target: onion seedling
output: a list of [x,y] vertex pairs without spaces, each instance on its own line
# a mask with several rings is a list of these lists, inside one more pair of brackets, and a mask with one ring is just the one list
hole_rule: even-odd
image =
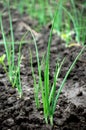
[[[86,29],[85,24],[86,26],[86,19],[85,21],[86,17],[85,14],[84,7],[80,8],[82,9],[80,10],[76,7],[75,2],[74,0],[70,0],[70,8],[66,9],[68,8],[64,5],[69,1],[66,0],[62,1],[64,0],[60,0],[57,5],[58,6],[57,11],[58,9],[57,14],[57,19],[56,19],[54,27],[58,34],[65,42],[67,47],[73,45],[74,45],[74,43],[77,42],[75,45],[77,46],[77,44],[80,45],[84,45],[86,38]],[[73,38],[74,35],[74,40]],[[75,39],[75,42],[74,41]]]
[[14,60],[15,56],[15,52],[14,45],[15,45],[13,32],[12,21],[10,12],[10,8],[9,10],[9,18],[10,24],[11,38],[12,41],[10,42],[11,43],[7,42],[7,38],[6,38],[3,26],[2,20],[2,16],[0,16],[0,20],[1,28],[3,38],[3,42],[5,49],[6,53],[6,56],[8,68],[4,62],[5,56],[5,55],[1,56],[0,59],[1,62],[0,62],[3,66],[4,70],[5,71],[10,82],[12,86],[13,87],[17,87],[18,92],[20,97],[22,96],[22,91],[20,77],[20,70],[21,56],[20,49],[21,51],[21,41],[19,46],[18,61],[16,65],[15,66],[15,62]]
[[[68,8],[62,7],[62,9],[67,16],[67,19],[70,21],[69,24],[70,29],[71,29],[71,22],[72,24],[72,28],[73,32],[75,35],[75,39],[77,43],[76,42],[76,46],[77,44],[82,45],[84,45],[86,38],[86,29],[85,24],[86,26],[86,20],[85,19],[86,17],[84,15],[84,8],[83,8],[80,10],[76,8],[75,2],[76,1],[72,0],[70,1],[71,5],[71,8],[73,9],[70,9],[70,11],[66,9]],[[69,30],[69,32],[70,33],[66,34],[67,39],[65,40],[67,41],[68,38],[72,40],[71,37],[70,32],[71,34],[71,30]],[[66,42],[66,47],[67,46],[71,46],[67,44],[69,44],[70,43]]]
[[76,41],[81,44],[84,45],[86,38],[85,40],[86,34],[86,22],[85,18],[86,18],[84,15],[84,10],[83,6],[81,10],[79,10],[77,9],[75,3],[75,1],[73,0],[71,0],[72,10],[71,16],[74,17],[72,19],[74,27],[74,28],[76,35]]
[[85,47],[84,46],[78,55],[75,59],[74,61],[67,72],[60,86],[59,87],[58,91],[56,93],[56,84],[58,80],[59,74],[61,70],[61,68],[65,60],[65,59],[60,63],[57,62],[56,65],[56,67],[54,75],[53,83],[51,86],[49,78],[50,70],[50,50],[52,37],[52,33],[53,31],[54,25],[56,18],[56,14],[55,14],[51,30],[50,35],[48,42],[47,52],[44,62],[45,66],[44,67],[44,81],[42,81],[42,77],[41,72],[42,74],[42,69],[41,64],[39,58],[39,54],[36,41],[34,36],[32,32],[30,31],[34,41],[36,52],[37,61],[38,69],[38,76],[39,78],[37,82],[33,66],[32,58],[32,54],[30,51],[30,56],[31,64],[32,74],[34,82],[34,92],[35,100],[37,108],[41,107],[40,106],[40,102],[39,95],[41,92],[43,111],[46,124],[47,123],[51,122],[49,123],[52,125],[53,125],[53,121],[54,111],[55,113],[57,103],[61,92],[63,88],[68,76],[76,63],[83,51]]

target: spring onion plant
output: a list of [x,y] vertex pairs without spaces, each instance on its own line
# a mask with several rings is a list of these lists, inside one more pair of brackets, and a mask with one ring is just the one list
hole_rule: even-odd
[[54,27],[54,23],[56,19],[56,15],[55,15],[52,27],[50,34],[49,41],[48,40],[48,45],[46,57],[44,63],[45,63],[44,72],[44,81],[42,81],[42,74],[41,76],[42,69],[41,64],[39,59],[39,55],[36,41],[34,36],[32,32],[31,33],[32,36],[34,41],[36,52],[37,61],[38,67],[38,73],[39,79],[37,82],[36,77],[34,71],[32,59],[32,53],[30,52],[31,61],[32,77],[33,75],[34,85],[34,92],[35,100],[37,108],[41,107],[40,106],[40,102],[39,95],[41,93],[43,108],[44,117],[47,124],[48,123],[50,122],[51,125],[53,125],[53,117],[57,104],[62,88],[63,88],[68,76],[73,68],[78,59],[82,53],[84,49],[84,46],[78,55],[75,59],[74,61],[67,72],[60,86],[59,87],[58,91],[56,93],[56,82],[57,84],[59,74],[62,66],[65,60],[65,59],[60,63],[57,62],[56,65],[56,67],[54,75],[53,83],[51,86],[49,78],[50,70],[50,49],[52,37],[52,32]]
[[[69,11],[66,7],[62,6],[62,9],[67,16],[67,21],[65,24],[66,25],[66,23],[68,23],[67,25],[69,25],[67,27],[69,27],[69,32],[65,35],[67,36],[63,35],[65,38],[66,42],[66,46],[71,46],[67,44],[70,44],[67,42],[69,38],[70,43],[72,40],[70,33],[71,35],[71,29],[73,33],[75,33],[76,36],[74,37],[77,39],[75,39],[77,43],[78,44],[82,46],[84,45],[86,38],[86,26],[85,28],[86,22],[86,18],[84,12],[85,14],[84,9],[82,6],[81,10],[77,9],[76,4],[75,6],[75,1],[73,0],[70,1],[71,7],[71,8]],[[64,29],[66,30],[67,28]],[[72,23],[72,27],[71,25]]]
[[[76,8],[74,0],[71,0],[72,8],[72,13],[71,14],[74,27],[74,28],[76,35],[76,40],[77,42],[82,44],[83,45],[86,39],[85,40],[86,34],[86,18],[85,20],[86,17],[84,17],[84,8],[83,8],[80,10],[79,10]],[[72,16],[72,14],[73,14],[73,15]]]
[[84,8],[83,6],[80,10],[77,8],[74,0],[70,0],[70,8],[66,9],[68,8],[65,6],[68,1],[66,0],[62,1],[64,0],[59,0],[57,6],[58,6],[57,11],[58,9],[57,14],[57,18],[55,23],[55,27],[54,28],[62,39],[65,40],[66,44],[66,46],[70,46],[70,43],[73,44],[72,42],[75,40],[72,38],[72,34],[73,36],[75,33],[75,36],[76,34],[75,39],[76,37],[75,42],[77,42],[77,45],[84,45],[86,38],[86,26],[85,28],[86,22],[86,18]]
[[[10,12],[10,8],[9,10],[9,16],[10,26],[11,38],[12,42],[11,40],[10,44],[7,40],[3,26],[2,20],[2,16],[0,16],[1,31],[2,31],[3,40],[6,53],[5,56],[3,53],[3,57],[2,55],[0,59],[1,59],[0,65],[1,63],[3,67],[3,68],[6,73],[9,80],[12,86],[12,87],[16,87],[18,91],[20,98],[22,95],[22,91],[20,77],[20,70],[21,56],[20,49],[21,51],[21,44],[20,42],[18,57],[18,61],[16,65],[14,60],[15,58],[15,52],[14,45],[15,45],[13,32],[12,21]],[[6,55],[7,65],[7,67],[4,61],[5,57]]]
[[[86,22],[84,18],[83,20],[82,13],[80,16],[80,12],[78,18],[74,17],[76,18],[73,17],[71,13],[70,13],[66,11],[68,10],[64,9],[68,14],[73,24],[73,28],[74,26],[73,30],[75,30],[72,32],[74,32],[76,36],[75,35],[76,39],[75,39],[78,44],[83,45],[84,45],[86,38],[85,40],[86,34],[86,26],[85,28]],[[69,36],[68,34],[68,37],[71,37],[71,35]],[[71,32],[71,31],[70,30],[70,32]],[[67,45],[68,45],[68,44],[67,43]]]
[[[86,38],[86,29],[85,24],[86,26],[86,19],[85,21],[86,18],[84,14],[85,13],[84,10],[83,6],[81,10],[80,10],[76,8],[75,1],[73,0],[70,1],[71,7],[70,11],[69,9],[68,11],[67,8],[63,7],[62,8],[64,12],[67,16],[67,22],[65,23],[68,23],[69,29],[69,33],[68,33],[65,35],[67,36],[63,35],[65,38],[66,44],[66,46],[72,46],[67,44],[69,43],[67,41],[69,38],[69,41],[72,41],[71,34],[71,29],[73,33],[75,33],[76,36],[74,37],[77,39],[75,39],[77,43],[77,44],[82,45],[84,45]],[[68,22],[69,19],[70,22]],[[67,29],[66,27],[65,31]],[[72,28],[71,26],[72,23]]]

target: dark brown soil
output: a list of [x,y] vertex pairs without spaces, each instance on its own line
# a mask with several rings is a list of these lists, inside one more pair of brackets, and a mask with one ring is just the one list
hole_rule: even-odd
[[[39,109],[41,110],[37,110],[35,106],[33,88],[33,82],[30,64],[29,51],[30,47],[33,54],[33,64],[36,75],[37,75],[37,64],[34,45],[32,41],[30,33],[29,32],[26,38],[25,36],[25,41],[23,45],[22,46],[22,53],[21,53],[23,57],[21,65],[21,78],[23,93],[23,97],[20,99],[17,92],[15,88],[13,89],[10,84],[3,69],[1,65],[0,66],[0,130],[86,130],[86,48],[84,51],[81,57],[77,62],[74,68],[69,76],[60,96],[54,116],[54,125],[52,128],[50,125],[46,125],[43,117],[42,108]],[[62,81],[70,65],[73,61],[80,51],[82,47],[77,47],[75,46],[68,48],[65,47],[65,43],[55,34],[53,34],[52,42],[51,47],[50,68],[50,81],[52,82],[54,72],[55,68],[55,64],[57,60],[57,58],[61,60],[65,57],[66,57],[66,59],[61,71],[60,75],[58,80],[57,87],[58,88]],[[12,19],[14,31],[15,41],[19,41],[27,30],[29,30],[27,28],[23,27],[21,23],[23,22],[32,28],[36,27],[38,23],[34,19],[34,21],[26,15],[23,17],[20,16],[17,11],[12,10],[13,13],[12,14],[13,19]],[[43,54],[46,52],[50,29],[48,27],[44,27],[41,32],[41,34],[36,34],[37,40],[37,44],[38,46],[40,59],[42,59]],[[6,31],[6,36],[9,36],[10,32],[8,14],[7,16],[6,11],[3,14],[3,24]],[[5,51],[3,45],[1,43],[0,48],[0,57]],[[16,44],[15,46],[16,52],[15,60],[16,62],[18,51],[18,46],[20,46]],[[0,44],[2,41],[2,37],[0,32]]]

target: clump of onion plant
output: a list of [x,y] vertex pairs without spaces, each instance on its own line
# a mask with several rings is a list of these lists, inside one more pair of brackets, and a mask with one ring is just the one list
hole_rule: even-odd
[[[77,8],[74,0],[70,0],[70,8],[67,9],[66,5],[65,7],[64,4],[65,1],[66,3],[69,2],[65,0],[64,2],[62,0],[60,2],[59,0],[58,6],[57,19],[55,27],[56,30],[61,37],[61,38],[65,40],[65,43],[67,47],[69,46],[76,45],[74,46],[80,45],[80,46],[84,45],[86,38],[86,26],[85,28],[86,22],[86,17],[84,13],[85,13],[84,8],[85,7],[81,7],[80,11],[78,8]],[[73,37],[74,35],[74,39]]]
[[[2,64],[3,68],[6,73],[9,80],[12,86],[12,87],[16,87],[21,98],[22,94],[22,91],[20,77],[20,70],[21,56],[20,52],[21,46],[21,42],[20,44],[18,56],[18,61],[16,65],[14,60],[15,58],[15,51],[14,47],[15,45],[13,32],[12,21],[10,12],[10,8],[8,12],[9,12],[10,31],[11,31],[11,42],[7,42],[7,40],[4,29],[2,20],[2,16],[0,15],[1,33],[2,31],[3,42],[5,49],[6,54],[2,54],[4,55],[0,57],[0,64]],[[4,61],[5,57],[6,57],[8,68],[6,65]]]
[[56,62],[56,67],[54,75],[53,83],[52,86],[49,79],[50,69],[50,50],[52,37],[52,33],[53,31],[54,25],[56,18],[56,13],[55,15],[52,26],[49,39],[48,43],[47,52],[44,62],[45,66],[44,67],[44,81],[42,81],[42,74],[41,76],[42,71],[42,67],[39,59],[39,55],[36,41],[34,36],[32,32],[30,31],[34,41],[36,52],[37,61],[38,69],[38,80],[37,82],[36,77],[34,71],[32,59],[32,53],[30,52],[31,61],[31,65],[32,73],[34,84],[34,95],[37,108],[41,107],[40,106],[40,102],[39,95],[40,93],[42,98],[41,97],[42,102],[43,110],[45,121],[47,123],[51,122],[49,123],[52,125],[53,125],[53,121],[54,111],[55,113],[57,103],[61,92],[63,88],[68,76],[73,68],[78,59],[82,53],[84,49],[84,46],[82,49],[71,65],[64,78],[60,86],[59,87],[58,91],[56,91],[56,84],[58,81],[59,74],[61,70],[61,68],[65,60],[65,58],[63,59],[61,63]]

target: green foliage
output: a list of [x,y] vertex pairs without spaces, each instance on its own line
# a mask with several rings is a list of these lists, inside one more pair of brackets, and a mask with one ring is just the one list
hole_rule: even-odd
[[6,56],[4,53],[0,58],[0,64],[3,64]]
[[[84,2],[80,3],[81,7],[80,9],[76,7],[76,4],[79,5],[79,2],[74,0],[62,0],[56,1],[50,0],[52,1],[45,0],[47,1],[41,0],[36,0],[38,1],[32,0],[13,0],[15,1],[10,1],[10,6],[12,6],[12,8],[17,8],[18,10],[21,14],[26,13],[30,16],[37,19],[39,23],[37,27],[35,28],[38,32],[42,26],[47,24],[49,21],[49,23],[51,22],[52,23],[55,11],[57,10],[57,14],[56,19],[54,26],[54,29],[65,42],[65,45],[68,46],[74,42],[75,42],[81,45],[85,45],[84,44],[86,40],[86,26],[85,28],[86,22],[86,16],[85,14],[86,2]],[[4,0],[3,2],[5,7],[8,7],[7,6],[6,2],[10,0]],[[72,38],[72,37],[75,33],[75,39]],[[69,5],[69,6],[66,5],[70,4]]]
[[[60,86],[59,87],[58,91],[56,91],[56,83],[58,82],[59,74],[61,70],[63,64],[65,60],[65,58],[60,62],[57,61],[54,75],[53,82],[51,85],[49,77],[50,71],[50,50],[52,38],[52,35],[54,28],[60,36],[64,38],[65,37],[66,44],[67,46],[71,40],[72,42],[72,40],[70,33],[72,28],[75,34],[76,32],[76,40],[79,44],[84,45],[86,34],[86,30],[85,26],[86,24],[86,20],[83,19],[83,10],[80,12],[79,10],[77,11],[74,0],[71,0],[71,6],[72,8],[68,11],[65,5],[67,1],[68,0],[59,0],[58,3],[52,2],[56,4],[55,8],[53,12],[53,10],[50,5],[48,0],[46,1],[40,0],[34,1],[36,0],[27,0],[23,1],[19,0],[19,3],[17,0],[13,1],[11,1],[11,5],[14,7],[17,7],[18,9],[21,13],[26,12],[32,16],[38,19],[40,24],[45,25],[47,22],[49,17],[50,22],[51,20],[52,22],[52,27],[50,32],[50,36],[48,42],[47,52],[45,58],[45,60],[43,56],[44,68],[44,81],[42,81],[42,62],[40,62],[39,58],[39,54],[37,44],[34,36],[30,29],[30,31],[33,38],[36,51],[37,62],[38,68],[38,76],[39,78],[37,82],[33,66],[32,55],[31,50],[30,53],[31,67],[34,84],[34,95],[37,108],[41,107],[40,106],[40,100],[39,95],[41,94],[42,105],[43,107],[44,116],[46,123],[49,123],[49,121],[52,126],[53,124],[53,118],[57,103],[61,92],[63,88],[68,76],[79,58],[83,51],[85,47],[85,45],[82,49],[70,67],[65,76]],[[5,55],[1,56],[0,59],[0,64],[2,64],[5,71],[12,85],[12,87],[17,87],[20,96],[22,95],[22,91],[20,78],[20,74],[21,54],[20,52],[21,48],[21,41],[20,44],[18,59],[18,63],[16,65],[14,60],[15,58],[15,51],[14,44],[15,46],[13,31],[11,16],[9,7],[10,6],[4,3],[4,4],[9,10],[9,18],[10,26],[11,38],[11,42],[8,42],[6,37],[5,34],[3,26],[2,16],[0,16],[0,20],[1,28],[4,44],[5,49],[6,53],[6,58],[8,66],[8,69],[7,66],[6,66],[4,61],[5,59]],[[7,3],[9,3],[9,0],[8,1],[6,0]],[[56,11],[55,14],[54,16],[54,12],[55,11]],[[71,29],[71,25],[72,23],[72,27]],[[56,7],[57,5],[57,9]]]
[[41,107],[40,106],[40,103],[39,94],[41,94],[43,110],[44,114],[44,116],[46,123],[49,123],[49,121],[52,126],[53,124],[53,117],[56,107],[60,94],[63,88],[68,76],[73,68],[78,59],[82,53],[85,47],[83,47],[83,48],[75,59],[74,61],[67,72],[57,92],[56,91],[56,84],[58,81],[59,74],[62,66],[65,60],[64,58],[61,63],[57,62],[56,65],[56,67],[54,75],[53,83],[51,86],[49,78],[50,70],[50,49],[52,37],[52,33],[54,28],[54,24],[56,19],[56,16],[57,12],[56,12],[53,22],[52,28],[50,34],[50,36],[48,42],[47,53],[45,59],[44,61],[43,59],[44,65],[44,81],[42,81],[42,77],[41,72],[42,74],[42,69],[41,65],[42,66],[39,59],[39,55],[36,41],[34,36],[32,32],[30,31],[34,41],[36,52],[38,68],[38,73],[39,79],[37,82],[33,67],[32,59],[32,55],[30,51],[31,63],[32,74],[34,83],[34,95],[37,108]]
[[[70,3],[70,7],[67,8],[64,4],[64,2],[60,1],[60,3],[57,3],[60,5],[58,10],[57,21],[58,19],[56,27],[57,25],[57,28],[56,29],[58,33],[61,37],[63,39],[66,41],[66,46],[70,46],[68,45],[75,40],[75,42],[81,45],[85,45],[84,44],[86,40],[86,29],[85,24],[86,26],[86,20],[85,20],[86,18],[84,10],[84,9],[83,5],[82,8],[80,10],[77,8],[74,0],[71,0]],[[76,35],[74,40],[72,37],[72,34],[75,34]],[[66,0],[65,2],[67,2]]]
[[[6,73],[9,80],[12,85],[12,87],[17,87],[19,95],[20,95],[21,98],[22,94],[22,91],[20,77],[20,66],[21,60],[20,51],[21,45],[20,43],[19,52],[18,59],[18,63],[16,66],[14,61],[15,57],[15,53],[14,44],[15,46],[14,39],[13,30],[11,17],[10,10],[9,11],[9,18],[10,24],[11,38],[12,41],[10,42],[11,43],[7,42],[7,38],[6,38],[3,26],[2,20],[2,16],[0,16],[1,31],[2,31],[3,40],[6,53],[7,65],[8,63],[8,69],[4,62],[5,56],[5,55],[1,56],[0,58],[0,62],[3,66],[4,70]],[[9,10],[9,6],[8,4],[8,8]]]

